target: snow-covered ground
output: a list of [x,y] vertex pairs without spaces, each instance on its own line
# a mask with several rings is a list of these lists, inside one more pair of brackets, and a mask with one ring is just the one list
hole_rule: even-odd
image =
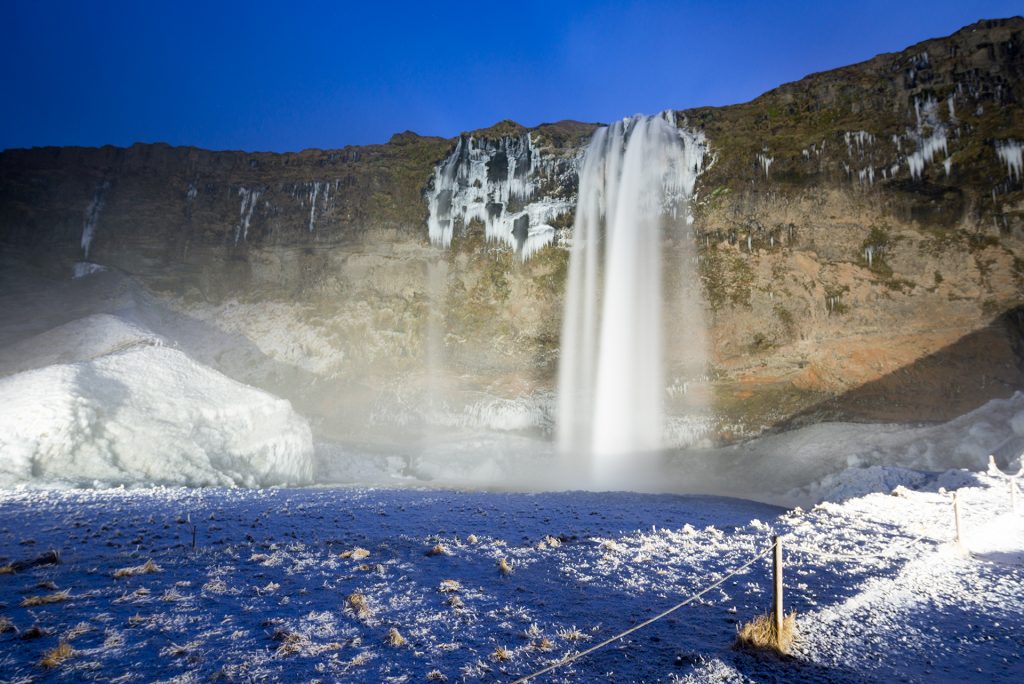
[[[8,277],[0,273],[0,524],[0,681],[28,681],[43,676],[70,681],[500,681],[522,676],[630,627],[725,576],[767,548],[772,534],[783,534],[788,558],[787,601],[797,611],[800,634],[793,657],[785,660],[731,649],[736,626],[769,608],[769,562],[765,557],[683,610],[538,681],[1024,681],[1024,523],[1010,508],[1007,480],[983,472],[990,453],[1005,470],[1017,470],[1024,447],[1024,393],[992,402],[941,426],[822,424],[725,448],[676,450],[653,460],[649,473],[621,486],[676,495],[542,491],[586,486],[586,464],[559,458],[550,442],[529,429],[547,420],[550,397],[482,398],[475,405],[423,412],[421,438],[385,446],[315,440],[309,424],[287,401],[254,386],[254,378],[311,378],[264,355],[236,332],[215,330],[163,305],[120,273],[98,272],[56,284]],[[966,541],[962,548],[952,544],[953,516],[946,491],[960,490]],[[38,663],[61,643],[63,660],[48,671]],[[314,483],[335,489],[233,489]],[[61,564],[34,565],[50,548],[60,551]],[[152,488],[158,485],[214,485],[210,489]]]
[[[0,624],[10,624],[0,636],[0,680],[122,681],[510,681],[596,643],[682,600],[768,548],[772,534],[784,534],[787,607],[797,612],[799,634],[792,659],[733,650],[736,625],[769,609],[771,560],[763,558],[690,606],[537,681],[1019,682],[1024,676],[1024,524],[1010,509],[1007,482],[987,475],[955,470],[934,483],[959,488],[966,549],[953,545],[953,515],[948,494],[900,489],[794,512],[726,498],[610,493],[513,494],[404,489],[203,489],[9,490],[0,492],[0,564],[36,558],[53,547],[62,562],[0,575]],[[70,657],[48,672],[38,662],[60,642],[71,646]],[[153,571],[117,578],[121,568],[146,568]],[[58,601],[26,606],[47,595]]]

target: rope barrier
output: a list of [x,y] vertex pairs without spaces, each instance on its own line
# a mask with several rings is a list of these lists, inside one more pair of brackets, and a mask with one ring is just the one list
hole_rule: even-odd
[[705,594],[721,585],[727,580],[745,570],[756,562],[773,552],[775,546],[769,546],[766,550],[756,555],[742,565],[734,569],[718,580],[697,593],[690,596],[668,609],[586,650],[572,655],[533,673],[515,680],[512,684],[523,684],[541,675],[562,667],[602,648],[665,617],[699,598]]
[[[511,684],[524,684],[542,675],[569,664],[619,640],[665,617],[696,600],[754,564],[774,551],[774,544],[705,588],[664,611],[581,652],[576,653],[537,671],[514,680]],[[896,551],[905,550],[929,536],[927,531],[898,546],[892,546],[882,553],[876,554],[832,554],[802,547],[788,546],[791,551],[830,560],[856,560],[860,561],[887,558],[891,557]],[[1015,476],[1000,473],[1014,484]],[[938,544],[940,540],[931,539]],[[1024,474],[1023,466],[1020,474]]]

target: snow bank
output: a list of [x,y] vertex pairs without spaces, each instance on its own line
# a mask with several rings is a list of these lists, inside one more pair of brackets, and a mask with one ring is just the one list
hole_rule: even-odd
[[117,316],[106,314],[94,314],[57,327],[48,331],[0,349],[0,375],[6,375],[56,364],[88,360],[136,346],[163,346],[164,340],[148,330]]
[[[48,483],[79,484],[152,484],[250,486],[309,483],[312,479],[312,437],[308,423],[294,412],[288,402],[232,380],[173,349],[160,346],[160,338],[115,316],[92,316],[61,327],[6,350],[6,368],[36,368],[0,379],[0,486]],[[18,358],[34,344],[34,354]]]
[[1024,448],[1024,394],[1018,392],[1007,399],[991,401],[971,412],[942,424],[921,426],[886,424],[822,423],[796,430],[767,436],[736,446],[712,451],[711,458],[696,464],[696,478],[706,480],[723,479],[755,484],[762,493],[785,493],[791,503],[827,500],[837,501],[878,491],[887,492],[900,485],[912,488],[920,488],[931,484],[935,474],[958,469],[984,470],[991,453],[1004,470],[1015,469]]

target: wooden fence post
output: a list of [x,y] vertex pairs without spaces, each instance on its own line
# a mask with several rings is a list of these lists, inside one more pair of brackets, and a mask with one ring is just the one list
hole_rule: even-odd
[[774,588],[773,597],[773,621],[777,638],[781,640],[783,632],[784,617],[783,594],[783,568],[782,545],[780,536],[776,535],[773,538],[774,551],[773,574],[773,584]]
[[961,521],[961,516],[959,502],[958,492],[954,492],[953,497],[953,507],[955,522],[955,541],[958,546],[963,546],[963,541]]

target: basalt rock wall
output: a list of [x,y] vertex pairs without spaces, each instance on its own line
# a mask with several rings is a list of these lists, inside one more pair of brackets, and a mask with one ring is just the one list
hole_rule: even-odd
[[[952,35],[779,87],[748,104],[677,111],[678,125],[704,134],[709,149],[698,179],[690,230],[666,237],[667,254],[679,240],[697,241],[697,263],[675,263],[666,275],[670,288],[699,284],[707,307],[712,363],[702,377],[673,376],[670,405],[679,412],[694,398],[708,399],[717,410],[716,435],[726,440],[787,422],[828,418],[927,420],[944,419],[1023,386],[1018,309],[1024,296],[1024,19],[976,23]],[[187,316],[243,336],[276,362],[322,384],[303,408],[329,425],[360,404],[359,420],[389,413],[395,404],[416,404],[437,387],[499,398],[543,396],[553,389],[577,166],[596,123],[561,122],[530,129],[506,122],[450,140],[399,133],[384,145],[284,154],[209,151],[156,144],[117,148],[43,148],[0,152],[0,245],[58,277],[69,277],[78,261],[120,270]],[[231,372],[252,384],[272,385],[274,379],[240,365]],[[342,406],[325,398],[340,393],[360,398]],[[686,322],[668,317],[669,342]]]

